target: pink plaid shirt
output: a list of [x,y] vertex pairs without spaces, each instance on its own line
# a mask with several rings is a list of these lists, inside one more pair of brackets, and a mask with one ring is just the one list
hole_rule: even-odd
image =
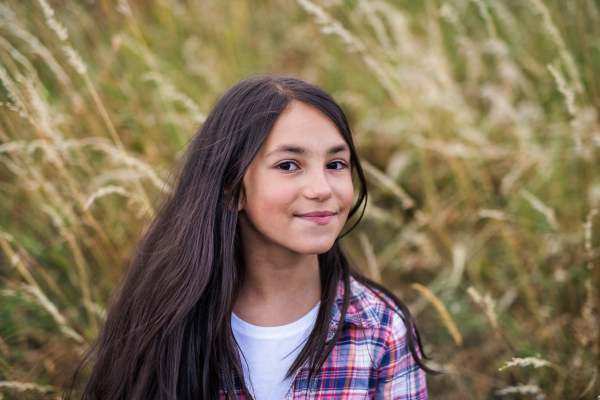
[[[305,365],[297,371],[288,389],[285,400],[300,399],[386,399],[427,400],[427,395],[425,373],[414,361],[406,343],[406,327],[399,315],[389,307],[368,288],[351,278],[351,301],[344,320],[344,325],[339,339],[318,375],[308,382],[309,364]],[[331,340],[339,322],[344,291],[343,282],[339,281],[337,290],[336,303],[334,304],[327,341]],[[237,397],[246,400],[239,381],[236,376],[235,382]],[[221,390],[220,399],[226,399],[225,393]],[[381,294],[392,305],[392,300]]]

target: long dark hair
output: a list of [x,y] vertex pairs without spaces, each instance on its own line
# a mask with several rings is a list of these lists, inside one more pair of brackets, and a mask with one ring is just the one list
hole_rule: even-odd
[[[229,398],[235,398],[235,379],[243,376],[242,366],[231,331],[230,317],[243,277],[244,265],[237,228],[239,199],[244,175],[278,116],[295,100],[316,107],[334,122],[350,148],[352,170],[360,184],[356,201],[348,216],[361,218],[367,195],[365,178],[356,153],[347,119],[336,101],[320,87],[290,77],[268,76],[248,78],[238,83],[223,95],[191,142],[175,170],[175,188],[164,201],[132,256],[127,276],[109,305],[107,319],[96,341],[78,367],[63,398],[68,398],[77,377],[86,366],[93,364],[82,399],[217,399],[220,387],[228,393]],[[393,299],[407,327],[407,344],[416,363],[426,372],[436,373],[424,365],[416,350],[422,350],[418,331],[406,306],[390,291],[353,271],[337,239],[330,251],[318,256],[322,289],[321,305],[313,331],[288,372],[288,376],[308,361],[311,367],[310,376],[317,374],[333,348],[341,332],[345,315],[350,303],[350,276]],[[341,278],[345,286],[342,316],[332,341],[326,341],[337,285]],[[242,378],[242,389],[248,393]]]

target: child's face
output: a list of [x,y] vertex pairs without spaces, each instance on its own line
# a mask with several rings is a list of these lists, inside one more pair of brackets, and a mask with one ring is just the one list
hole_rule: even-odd
[[346,142],[334,123],[317,109],[300,102],[295,102],[279,116],[245,175],[243,180],[245,195],[240,201],[240,226],[244,247],[249,246],[254,249],[258,246],[281,255],[281,250],[307,254],[320,254],[329,250],[343,227],[352,204],[354,194],[350,167],[351,155]]

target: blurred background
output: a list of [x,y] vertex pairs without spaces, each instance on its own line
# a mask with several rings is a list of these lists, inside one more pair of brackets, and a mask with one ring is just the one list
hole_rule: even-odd
[[600,299],[600,3],[596,0],[373,0],[1,0],[0,5],[0,295],[0,399],[57,399],[73,365],[95,336],[104,317],[105,304],[122,273],[129,254],[158,204],[169,170],[220,95],[239,80],[257,73],[290,75],[321,85],[341,103],[351,122],[369,183],[370,197],[363,222],[343,241],[357,268],[393,289],[415,313],[432,366],[448,371],[444,376],[427,378],[431,399],[596,399],[600,394]]

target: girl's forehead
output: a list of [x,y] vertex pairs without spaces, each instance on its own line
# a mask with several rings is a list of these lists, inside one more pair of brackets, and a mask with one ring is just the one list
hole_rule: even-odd
[[315,107],[297,101],[292,103],[277,119],[271,129],[261,149],[264,155],[271,155],[290,150],[294,147],[303,148],[306,153],[311,152],[316,152],[320,153],[334,147],[344,146],[344,150],[349,150],[348,144],[336,125],[329,117]]

